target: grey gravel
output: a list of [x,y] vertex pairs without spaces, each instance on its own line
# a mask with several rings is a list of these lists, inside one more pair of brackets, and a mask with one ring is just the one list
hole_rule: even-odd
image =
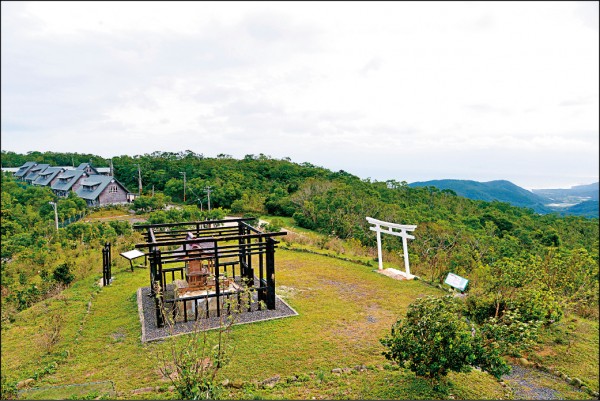
[[[154,299],[149,296],[150,292],[150,287],[143,287],[138,289],[137,298],[139,315],[142,326],[142,342],[146,342],[164,339],[173,335],[179,335],[189,333],[193,331],[197,323],[193,320],[186,322],[177,322],[173,328],[166,327],[158,328],[156,324],[156,316]],[[239,314],[235,318],[235,325],[243,324],[289,317],[298,315],[299,314],[278,296],[276,296],[275,309],[271,310],[264,309],[258,311],[257,295],[253,293],[252,312],[245,311]],[[198,323],[204,329],[209,330],[221,327],[221,318],[212,315],[207,318],[199,319]]]
[[539,376],[543,376],[555,381],[557,378],[548,373],[523,367],[518,365],[511,365],[512,371],[511,373],[502,377],[509,385],[512,389],[516,399],[531,400],[554,400],[563,399],[558,392],[550,388],[536,384],[539,380]]

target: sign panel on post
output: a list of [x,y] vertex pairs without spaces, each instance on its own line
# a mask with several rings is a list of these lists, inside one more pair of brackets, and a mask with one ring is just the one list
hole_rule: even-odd
[[448,275],[445,281],[445,284],[447,284],[463,292],[466,287],[469,280],[466,279],[452,273],[448,273]]

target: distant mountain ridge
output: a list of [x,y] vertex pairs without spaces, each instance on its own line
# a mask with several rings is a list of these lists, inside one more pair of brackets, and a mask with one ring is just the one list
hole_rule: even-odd
[[569,189],[533,189],[532,192],[543,197],[550,199],[555,202],[562,202],[566,203],[570,200],[580,198],[598,201],[599,199],[599,183],[597,182],[592,184],[574,186]]
[[596,217],[597,219],[599,216],[599,212],[600,204],[598,200],[587,200],[585,201],[566,208],[562,210],[559,210],[559,214],[563,215],[575,215],[588,217],[592,218]]
[[498,180],[486,182],[481,182],[469,180],[446,179],[409,183],[409,187],[419,187],[432,186],[441,190],[448,189],[453,191],[460,196],[476,200],[507,202],[515,206],[531,208],[538,213],[543,214],[558,212],[562,215],[579,215],[589,217],[598,217],[598,183],[576,186],[570,189],[548,189],[529,191],[506,180]]

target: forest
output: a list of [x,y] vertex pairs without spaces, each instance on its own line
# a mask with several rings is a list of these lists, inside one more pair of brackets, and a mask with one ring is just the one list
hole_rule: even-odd
[[[390,180],[381,182],[362,179],[342,170],[335,172],[307,163],[295,163],[288,159],[275,159],[265,155],[248,155],[238,160],[226,154],[211,158],[189,151],[176,153],[166,152],[112,158],[116,178],[134,194],[138,188],[138,165],[141,172],[143,190],[133,207],[153,210],[146,205],[153,194],[161,200],[154,208],[159,209],[167,201],[183,205],[184,185],[182,172],[186,172],[186,210],[207,209],[207,187],[211,188],[210,199],[213,208],[244,216],[272,215],[292,217],[299,226],[336,238],[352,239],[357,246],[374,247],[375,241],[365,217],[418,226],[409,247],[411,263],[416,274],[432,282],[442,282],[449,271],[470,279],[469,292],[482,292],[479,308],[502,308],[535,292],[547,302],[554,300],[557,306],[588,315],[597,315],[598,297],[598,219],[537,214],[532,210],[498,202],[475,201],[456,196],[451,190],[439,190],[433,187],[409,187],[405,181]],[[111,238],[130,231],[118,225],[93,227],[80,234],[81,224],[67,226],[63,243],[53,244],[52,229],[53,208],[48,202],[55,199],[49,189],[27,186],[4,176],[2,180],[2,251],[3,293],[12,293],[16,282],[20,290],[27,287],[30,277],[5,277],[5,264],[9,260],[27,257],[42,267],[49,246],[67,246],[64,242],[83,236],[87,238]],[[58,165],[67,165],[90,161],[96,166],[108,166],[110,161],[94,155],[72,153],[34,152],[24,154],[2,151],[2,166],[19,166],[28,160]],[[61,221],[84,210],[86,205],[75,196],[57,201]],[[400,238],[385,238],[384,248],[392,256],[402,257]],[[152,223],[183,218],[175,212],[156,211]]]
[[[308,163],[295,163],[288,159],[275,159],[266,155],[247,155],[240,160],[224,154],[213,158],[187,151],[177,153],[165,152],[112,158],[116,178],[135,194],[138,190],[138,167],[141,174],[142,192],[130,207],[140,213],[147,213],[152,223],[222,217],[228,215],[251,217],[271,216],[273,225],[281,226],[281,218],[292,219],[297,226],[320,233],[333,244],[337,238],[345,242],[339,253],[355,252],[376,246],[376,240],[365,217],[404,224],[416,224],[415,239],[409,242],[411,269],[420,279],[440,287],[449,272],[468,278],[467,314],[475,322],[503,321],[505,339],[518,340],[511,353],[519,355],[518,341],[526,345],[528,337],[510,332],[521,324],[535,322],[527,330],[533,339],[537,327],[557,322],[567,313],[598,320],[599,219],[550,214],[540,215],[531,209],[515,207],[506,203],[469,200],[458,196],[452,190],[439,190],[433,187],[409,187],[405,181],[362,179],[342,170],[336,172]],[[11,321],[17,313],[42,300],[57,294],[72,282],[89,274],[89,269],[78,267],[77,260],[99,250],[105,241],[130,245],[139,240],[128,221],[90,223],[76,222],[66,225],[56,236],[53,207],[47,202],[56,201],[60,222],[86,212],[85,202],[74,196],[57,200],[48,188],[33,187],[16,181],[6,172],[2,177],[1,213],[2,267],[2,326]],[[18,166],[29,160],[60,166],[91,162],[96,167],[108,166],[111,161],[90,154],[39,152],[24,154],[2,151],[2,166]],[[386,259],[402,263],[401,238],[386,236],[383,245]],[[210,188],[211,213],[207,211],[207,188]],[[168,202],[181,207],[165,210]],[[184,201],[184,171],[186,176]]]

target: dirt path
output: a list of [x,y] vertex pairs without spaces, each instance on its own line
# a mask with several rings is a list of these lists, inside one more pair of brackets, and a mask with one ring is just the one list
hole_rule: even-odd
[[114,220],[126,220],[128,221],[132,224],[137,223],[144,222],[147,220],[133,215],[128,214],[126,215],[110,216],[106,217],[90,218],[85,218],[81,220],[84,222],[109,221]]

